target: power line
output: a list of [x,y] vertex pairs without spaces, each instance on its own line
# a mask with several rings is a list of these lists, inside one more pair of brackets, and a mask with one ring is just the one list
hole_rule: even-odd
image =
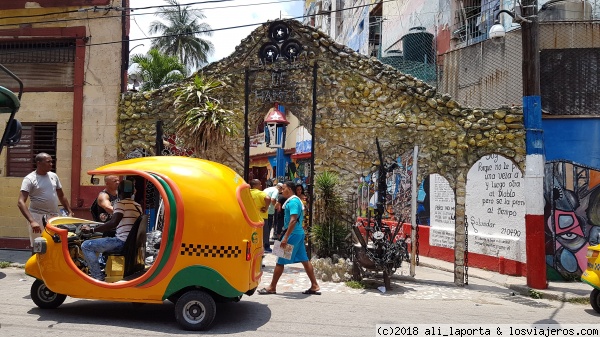
[[235,0],[210,0],[206,1],[203,1],[190,3],[186,4],[170,5],[160,5],[143,7],[133,8],[127,8],[133,11],[136,10],[140,10],[156,8],[173,7],[182,7],[200,4],[213,3],[228,2],[233,1]]
[[[119,14],[117,15],[105,15],[97,17],[70,18],[62,19],[56,19],[45,21],[25,22],[5,24],[0,24],[0,27],[11,26],[15,26],[23,24],[40,24],[49,23],[66,22],[88,20],[104,19],[115,18],[120,18],[124,15]],[[198,10],[202,11],[216,9],[221,9],[242,7],[255,6],[284,3],[289,2],[293,2],[304,1],[302,0],[284,0],[282,1],[277,1],[258,3],[238,5],[225,6],[205,8],[191,8],[194,10]],[[134,17],[132,16],[151,15],[155,15],[161,13],[167,13],[167,11],[154,11],[156,12],[140,13],[126,13],[125,16]],[[173,6],[175,5],[168,5],[163,6],[153,6],[144,8],[144,9],[153,7],[160,8]],[[235,1],[233,0],[218,0],[221,1]],[[21,17],[27,17],[26,15]]]
[[[14,16],[0,17],[0,20],[4,19],[27,18],[35,17],[39,17],[62,14],[68,14],[72,13],[83,12],[109,10],[114,10],[118,11],[131,10],[131,11],[138,10],[154,8],[167,7],[178,6],[176,5],[167,5],[140,7],[139,8],[133,7],[96,6],[66,11],[45,13],[29,15],[20,15]],[[187,4],[180,4],[180,6],[185,6],[189,5],[211,3],[220,2],[235,1],[233,0],[210,0],[208,1],[204,1]]]
[[[235,26],[226,27],[195,32],[191,32],[182,34],[172,34],[145,38],[131,39],[128,41],[139,41],[156,38],[163,37],[172,37],[186,35],[192,35],[207,32],[212,32],[225,30],[242,28],[261,25],[268,23],[269,22],[263,22],[259,23],[255,23]],[[304,15],[287,19],[290,20],[297,20],[311,17],[317,15],[330,15],[328,14],[339,12],[372,6],[372,4],[362,5],[356,6],[340,9],[333,11],[329,11],[316,14],[312,15]],[[120,43],[124,42],[120,40],[118,41],[107,42],[101,43],[92,43],[85,46],[105,45],[116,43]],[[396,1],[397,0],[384,0],[380,3],[384,3]]]
[[133,20],[136,25],[145,37],[148,37],[141,27],[140,26],[137,21],[135,17],[133,17]]
[[[178,7],[187,7],[195,5],[226,2],[234,1],[236,0],[210,0],[206,1],[193,2],[187,4],[171,5],[167,4],[163,5],[150,6],[144,7],[126,7],[104,6],[96,6],[67,11],[35,14],[0,17],[0,20],[24,18],[30,18],[48,16],[63,14],[68,14],[82,12],[88,12],[109,11],[113,10],[118,11],[131,11],[131,12],[156,8]],[[253,6],[267,4],[293,2],[299,2],[304,0],[283,0],[281,1],[277,1],[262,3],[256,3],[240,5],[223,6],[219,7],[201,8],[198,10],[205,10]],[[150,12],[152,13],[128,14],[129,15],[148,15],[162,12]],[[42,21],[38,22],[31,22],[34,23],[40,23],[55,22],[53,21]],[[110,16],[113,17],[120,17],[121,15],[116,16]],[[18,26],[19,23],[13,24]],[[199,8],[191,8],[195,10]]]
[[[262,25],[269,22],[259,22],[261,23],[256,23],[241,25],[227,27],[207,30],[203,31],[192,32],[181,34],[171,34],[159,36],[140,38],[134,39],[113,41],[107,42],[86,44],[85,47],[105,45],[120,43],[127,42],[125,41],[132,42],[140,41],[164,37],[171,37],[187,35],[192,35],[207,32],[212,32],[219,31],[242,28],[255,26]],[[367,5],[362,5],[340,9],[333,11],[329,11],[311,15],[304,15],[287,19],[290,20],[295,20],[312,17],[316,15],[329,15],[333,13],[346,11],[364,7],[373,6],[372,4],[365,4]],[[2,55],[9,55],[25,53],[26,52],[16,52],[14,53],[6,53]],[[381,3],[392,2],[396,0],[383,0]]]

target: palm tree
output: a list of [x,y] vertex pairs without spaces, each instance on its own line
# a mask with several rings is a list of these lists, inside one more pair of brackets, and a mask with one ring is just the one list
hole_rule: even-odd
[[193,9],[186,5],[182,7],[177,0],[165,0],[172,6],[166,7],[161,7],[155,15],[167,22],[154,21],[150,24],[149,33],[152,34],[159,33],[161,36],[154,39],[151,46],[158,49],[166,54],[178,57],[180,62],[189,68],[193,67],[198,68],[202,65],[208,62],[207,57],[213,53],[214,45],[209,41],[200,37],[212,35],[210,25],[203,23],[199,23],[198,20],[206,19],[201,10]]
[[237,133],[237,125],[234,112],[220,107],[220,102],[214,98],[215,93],[222,89],[224,86],[222,82],[196,74],[192,82],[184,86],[172,89],[171,93],[176,97],[175,106],[178,116],[175,120],[177,127],[178,134],[183,136],[184,147],[193,148],[197,153],[202,154],[206,151],[210,144],[215,144],[220,145],[225,141],[227,137],[234,137]]
[[135,74],[142,78],[141,90],[145,91],[159,88],[164,85],[174,83],[183,80],[186,75],[186,69],[184,65],[180,63],[177,57],[165,55],[156,49],[150,49],[147,55],[139,54],[133,55],[131,58],[132,63],[137,64],[139,70]]

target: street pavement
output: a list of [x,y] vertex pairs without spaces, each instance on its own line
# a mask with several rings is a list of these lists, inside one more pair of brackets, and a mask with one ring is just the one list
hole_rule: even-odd
[[[207,336],[281,337],[286,336],[372,336],[377,324],[419,324],[422,329],[437,324],[493,324],[497,325],[532,324],[590,324],[597,321],[598,315],[587,302],[590,290],[579,283],[551,283],[550,289],[540,291],[541,299],[518,295],[525,290],[525,278],[519,277],[514,278],[469,267],[469,284],[462,287],[453,284],[452,264],[433,259],[421,257],[421,265],[416,267],[415,278],[408,276],[409,266],[405,264],[392,278],[392,287],[384,292],[378,289],[384,284],[380,277],[364,278],[365,289],[353,289],[342,283],[320,282],[322,296],[302,294],[310,285],[301,264],[287,266],[277,288],[277,294],[245,296],[237,303],[217,303],[217,315],[211,329],[200,334]],[[21,267],[30,255],[29,251],[12,251],[0,250],[0,261],[12,261],[12,267],[0,269],[0,337],[42,336],[83,337],[157,336],[190,334],[195,336],[200,333],[183,331],[174,318],[174,305],[168,301],[160,305],[144,305],[122,302],[100,301],[68,297],[63,305],[56,310],[38,309],[31,300],[30,289],[33,279],[25,275]],[[264,258],[265,267],[260,287],[267,286],[271,280],[276,257],[268,253]],[[550,298],[568,300],[577,296],[587,299],[582,304],[551,300]]]
[[[417,299],[439,298],[446,299],[465,299],[473,294],[469,289],[485,288],[494,283],[498,291],[504,291],[508,294],[517,294],[525,296],[539,295],[544,299],[563,301],[584,300],[588,298],[591,291],[591,287],[581,282],[564,282],[550,281],[547,289],[537,289],[533,290],[528,287],[525,277],[510,276],[472,267],[468,269],[468,285],[461,287],[454,285],[453,264],[434,258],[419,256],[420,265],[416,267],[414,277],[409,276],[409,265],[405,263],[392,277],[392,289],[387,289],[379,288],[384,284],[378,274],[364,280],[366,285],[365,289],[352,289],[342,282],[327,282],[319,281],[322,293],[351,293],[372,295],[401,296],[408,299],[412,298]],[[309,288],[310,283],[300,263],[291,266],[287,266],[278,284],[277,293],[298,293]],[[30,251],[20,250],[8,250],[0,249],[0,261],[10,262],[15,267],[22,267],[30,256]],[[266,254],[264,261],[265,266],[260,288],[268,285],[271,281],[276,257],[271,254]]]

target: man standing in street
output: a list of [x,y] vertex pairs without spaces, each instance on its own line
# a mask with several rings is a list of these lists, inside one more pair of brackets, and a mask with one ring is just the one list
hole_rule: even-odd
[[[33,246],[34,239],[41,236],[42,230],[42,217],[45,215],[51,217],[59,215],[58,202],[59,200],[68,216],[73,216],[74,214],[63,192],[61,183],[57,175],[51,171],[53,167],[53,159],[48,153],[40,153],[35,156],[36,170],[27,175],[23,180],[17,205],[23,216],[27,219],[31,246]],[[28,208],[26,203],[28,198],[32,199]]]
[[267,187],[264,191],[271,200],[268,206],[268,220],[265,225],[264,229],[269,235],[265,236],[268,240],[272,229],[275,229],[275,205],[277,201],[278,196],[280,192],[279,190],[282,184],[280,183],[275,186]]
[[251,189],[250,192],[255,204],[257,210],[260,214],[263,220],[263,239],[264,251],[269,253],[272,252],[270,245],[269,235],[267,227],[268,219],[268,207],[271,203],[271,199],[262,189],[262,184],[260,180],[256,179],[252,179],[250,182]]
[[260,295],[276,294],[277,283],[284,270],[284,265],[300,262],[303,266],[307,275],[311,282],[311,287],[301,293],[311,295],[320,295],[320,287],[316,280],[313,267],[308,258],[304,242],[304,238],[305,234],[302,225],[304,211],[301,200],[295,194],[295,184],[290,181],[283,184],[282,193],[288,199],[282,206],[284,213],[284,234],[281,243],[281,248],[285,249],[288,244],[293,245],[293,248],[290,259],[278,257],[270,286],[257,290]]
[[275,206],[275,225],[274,236],[279,240],[281,235],[283,231],[284,223],[284,212],[282,206],[287,199],[282,192],[283,187],[283,183],[278,183],[277,186],[279,190],[279,194]]

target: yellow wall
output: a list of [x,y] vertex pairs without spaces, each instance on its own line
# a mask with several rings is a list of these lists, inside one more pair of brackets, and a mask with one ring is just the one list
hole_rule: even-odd
[[[24,93],[22,97],[22,105],[17,115],[20,122],[57,122],[57,171],[66,196],[70,195],[71,154],[72,132],[72,111],[73,93]],[[17,208],[17,200],[22,180],[22,177],[6,177],[6,149],[4,149],[0,158],[1,163],[0,170],[0,237],[28,237],[24,219]],[[6,118],[1,122],[4,126]]]
[[[86,26],[86,36],[91,37],[86,48],[84,69],[82,145],[80,178],[82,186],[90,185],[86,171],[117,160],[117,139],[116,134],[117,106],[120,94],[121,43],[116,43],[96,46],[92,44],[121,41],[121,21],[120,12],[111,11],[107,14],[103,11],[94,12],[72,13],[65,16],[47,16],[7,20],[0,20],[0,25],[12,23],[31,23],[31,28],[66,27]],[[57,173],[63,186],[64,193],[71,202],[71,189],[73,117],[74,92],[34,92],[24,94],[21,101],[22,107],[15,117],[22,122],[56,122],[58,131],[57,140]],[[16,205],[22,177],[6,177],[6,148],[0,157],[0,237],[16,238],[28,236],[25,222]],[[59,8],[37,8],[13,10],[2,10],[2,17],[30,15],[78,9],[77,7],[63,7]],[[102,19],[82,20],[51,23],[34,23],[38,21],[49,21],[49,19],[91,18],[106,16]],[[114,0],[110,3],[114,6],[121,6],[121,0]],[[4,26],[0,29],[13,29],[17,26]],[[0,125],[4,126],[6,118],[0,120]]]

